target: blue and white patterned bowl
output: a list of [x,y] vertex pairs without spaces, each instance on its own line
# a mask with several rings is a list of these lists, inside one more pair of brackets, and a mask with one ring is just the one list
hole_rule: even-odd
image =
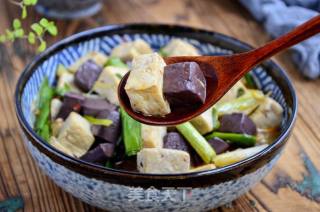
[[297,111],[297,101],[294,90],[285,72],[272,61],[268,61],[257,67],[251,72],[259,88],[266,92],[271,92],[273,98],[279,102],[284,108],[284,116],[279,137],[269,146],[257,154],[243,161],[218,169],[193,173],[163,175],[157,174],[144,174],[112,169],[90,164],[68,156],[61,152],[54,149],[37,135],[32,128],[34,117],[31,110],[32,101],[36,98],[41,83],[46,75],[49,79],[50,83],[54,83],[55,73],[58,63],[68,66],[74,62],[83,55],[91,51],[99,51],[109,55],[112,48],[123,41],[128,41],[140,38],[146,41],[156,50],[167,43],[175,36],[186,40],[196,46],[202,55],[229,54],[249,50],[249,46],[233,38],[218,33],[180,26],[160,25],[139,25],[117,25],[98,28],[71,36],[55,44],[49,48],[26,67],[18,82],[15,95],[17,116],[25,136],[25,142],[34,159],[45,173],[58,185],[71,194],[94,206],[114,211],[202,211],[211,209],[230,202],[246,192],[269,172],[279,157],[293,127]]

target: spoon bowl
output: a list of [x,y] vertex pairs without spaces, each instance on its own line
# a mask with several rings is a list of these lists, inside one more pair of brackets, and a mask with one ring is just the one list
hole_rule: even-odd
[[[204,104],[200,105],[191,106],[177,107],[171,108],[171,113],[163,117],[157,116],[146,116],[141,113],[134,111],[130,106],[130,101],[128,96],[124,88],[130,73],[129,71],[122,79],[119,85],[118,90],[120,98],[119,99],[120,103],[125,109],[128,114],[135,119],[143,123],[151,125],[167,125],[165,126],[176,125],[185,122],[199,115],[210,107],[212,101],[216,101],[219,99],[212,99],[207,97],[221,98],[224,95],[222,94],[218,97],[216,91],[218,87],[218,79],[215,70],[213,70],[211,65],[203,61],[203,57],[199,56],[195,57],[184,56],[180,57],[168,57],[164,59],[167,65],[182,62],[194,61],[198,63],[205,76],[207,84],[206,85],[206,99]],[[213,56],[216,58],[220,58],[222,56]]]
[[230,88],[255,66],[283,50],[284,50],[320,32],[320,15],[313,18],[284,35],[283,35],[259,48],[246,52],[232,55],[222,56],[191,56],[169,57],[165,58],[166,65],[183,62],[194,62],[198,63],[205,76],[207,82],[206,89],[206,99],[203,105],[197,105],[199,106],[171,108],[171,113],[162,117],[150,116],[146,116],[133,110],[128,97],[124,88],[130,72],[125,75],[119,84],[118,91],[119,100],[121,105],[131,117],[140,122],[151,125],[167,125],[165,126],[176,125],[185,122],[199,115],[214,105]]

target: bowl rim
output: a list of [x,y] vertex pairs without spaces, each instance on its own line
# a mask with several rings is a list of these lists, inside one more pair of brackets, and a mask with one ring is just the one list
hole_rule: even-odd
[[[248,50],[252,48],[252,46],[237,39],[214,31],[179,25],[171,24],[156,24],[140,23],[138,24],[120,24],[108,25],[84,31],[65,38],[55,43],[39,55],[36,56],[25,68],[21,74],[16,85],[15,94],[14,93],[16,115],[20,124],[24,131],[30,137],[39,145],[50,153],[66,162],[70,163],[75,166],[80,166],[87,169],[91,172],[97,172],[100,176],[105,174],[119,176],[128,176],[136,178],[155,179],[183,179],[191,177],[207,176],[211,176],[231,171],[236,168],[252,164],[268,154],[276,150],[285,143],[286,139],[289,135],[296,119],[297,113],[297,97],[293,86],[286,72],[276,63],[271,60],[264,62],[280,71],[277,73],[284,79],[284,83],[288,88],[292,101],[292,114],[284,127],[283,131],[274,142],[256,154],[248,158],[227,166],[210,170],[194,172],[170,174],[159,174],[141,173],[104,167],[86,162],[81,160],[67,155],[61,151],[57,150],[36,134],[26,120],[23,114],[21,102],[21,97],[25,86],[36,68],[40,65],[47,59],[65,47],[82,42],[87,39],[107,35],[113,31],[122,30],[133,28],[141,31],[153,28],[172,29],[183,31],[186,30],[191,33],[195,33],[206,34],[217,37],[224,40],[228,40],[244,49]],[[162,33],[158,32],[158,34],[167,34],[164,30]],[[47,155],[51,160],[51,157]],[[198,40],[200,39],[192,38]]]

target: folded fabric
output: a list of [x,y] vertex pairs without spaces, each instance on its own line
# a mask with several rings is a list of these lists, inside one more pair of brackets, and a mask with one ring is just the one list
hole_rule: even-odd
[[[320,6],[320,0],[239,0],[250,12],[256,20],[263,23],[266,30],[272,37],[277,37],[291,30],[295,27],[305,22],[315,16],[319,14]],[[320,76],[320,36],[317,35],[291,48],[293,53],[293,61],[298,67],[302,74],[308,78],[314,79]]]

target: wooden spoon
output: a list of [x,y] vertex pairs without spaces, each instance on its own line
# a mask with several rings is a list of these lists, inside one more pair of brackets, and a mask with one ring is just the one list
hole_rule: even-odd
[[279,52],[288,48],[320,32],[320,15],[315,17],[294,29],[290,32],[274,40],[259,48],[246,52],[232,55],[222,56],[192,56],[170,57],[165,58],[165,63],[170,64],[189,61],[193,61],[198,63],[203,71],[207,81],[207,94],[205,103],[196,107],[188,108],[173,108],[171,113],[163,117],[145,116],[132,110],[129,99],[124,88],[130,72],[125,75],[121,81],[118,88],[118,94],[121,105],[130,116],[140,122],[151,125],[176,125],[187,121],[199,115],[214,105],[230,88],[255,66]]

